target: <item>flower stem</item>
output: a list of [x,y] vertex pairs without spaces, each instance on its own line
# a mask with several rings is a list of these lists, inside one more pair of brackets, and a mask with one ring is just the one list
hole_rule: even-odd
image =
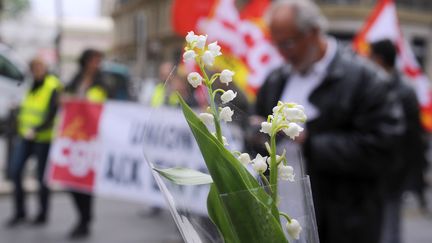
[[271,193],[272,191],[272,189],[268,180],[264,174],[261,173],[259,174],[261,178],[264,183],[270,190]]
[[289,223],[291,222],[291,217],[285,213],[281,212],[279,212],[280,215],[286,218]]
[[213,91],[213,97],[215,97],[215,95],[219,92],[223,94],[225,91],[222,89],[215,89],[217,90]]
[[214,100],[214,96],[210,80],[209,79],[206,72],[205,71],[203,65],[200,63],[198,63],[198,67],[199,66],[201,71],[204,76],[205,82],[207,89],[210,101],[210,106],[213,114],[215,127],[216,133],[216,137],[223,145],[222,133],[220,125],[220,121],[219,114],[217,107]]
[[276,152],[276,134],[272,134],[271,136],[270,149],[271,147],[270,159],[271,157],[270,164],[270,184],[272,188],[272,197],[275,202],[277,201],[277,196],[278,190],[277,179],[278,173],[277,169]]

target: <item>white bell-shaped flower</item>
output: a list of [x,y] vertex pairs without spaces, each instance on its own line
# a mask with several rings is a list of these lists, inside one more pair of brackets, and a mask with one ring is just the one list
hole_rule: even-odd
[[233,112],[229,107],[223,107],[220,112],[220,119],[226,122],[231,122],[232,120],[232,115],[234,114],[234,110]]
[[229,91],[224,92],[221,96],[222,103],[225,104],[231,101],[237,96],[237,92],[233,92],[232,90],[227,90]]
[[300,238],[300,234],[302,230],[302,228],[298,221],[295,219],[291,219],[290,222],[287,222],[286,226],[288,234],[293,238],[297,240]]
[[205,35],[199,35],[197,38],[196,47],[200,49],[204,49],[204,48],[206,44],[207,39],[207,35],[203,36]]
[[187,43],[190,44],[192,44],[198,40],[198,36],[196,35],[195,34],[193,31],[192,31],[188,32],[188,33],[185,38]]
[[278,167],[279,178],[282,180],[287,180],[293,182],[294,180],[295,175],[294,174],[294,170],[292,166],[283,165],[282,162]]
[[226,84],[227,86],[231,81],[232,83],[233,77],[233,76],[235,73],[227,69],[225,69],[221,72],[220,76],[220,80],[221,82]]
[[247,165],[251,163],[251,159],[249,154],[247,153],[242,153],[238,158],[238,159],[242,164],[246,166]]
[[289,127],[288,128],[284,128],[283,131],[286,135],[292,139],[295,139],[304,129],[300,126],[298,124],[294,123],[290,122],[292,123],[289,123]]
[[[305,111],[300,108],[296,107],[288,108],[290,107],[285,107],[283,110],[284,115],[286,119],[287,120],[291,122],[303,122],[306,120],[306,116],[304,112]],[[301,107],[300,105],[299,107]]]
[[203,83],[202,82],[203,79],[199,73],[195,72],[192,72],[188,74],[187,79],[190,84],[195,88],[196,88]]
[[215,59],[215,57],[212,52],[208,51],[205,51],[201,58],[203,62],[206,66],[213,66]]
[[184,62],[194,61],[196,56],[196,55],[195,51],[191,50],[187,50],[189,51],[184,52],[183,57]]
[[212,114],[208,113],[201,113],[200,112],[199,117],[203,123],[209,126],[213,125],[214,123],[214,116]]
[[214,42],[213,42],[208,45],[208,49],[213,55],[213,56],[217,57],[215,56],[220,56],[222,54],[220,50],[221,50],[221,48],[217,43],[217,41],[216,41]]
[[263,122],[262,121],[261,126],[260,132],[265,133],[270,135],[271,133],[272,127],[272,123],[268,122]]
[[266,162],[267,158],[267,156],[264,157],[259,154],[257,154],[257,156],[252,161],[252,166],[255,171],[259,173],[262,173],[266,171],[268,166]]

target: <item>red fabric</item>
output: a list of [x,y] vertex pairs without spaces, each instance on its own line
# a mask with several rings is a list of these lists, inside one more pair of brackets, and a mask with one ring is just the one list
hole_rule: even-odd
[[[50,157],[50,164],[53,164],[50,168],[49,179],[51,181],[57,182],[67,187],[69,187],[87,192],[92,192],[94,187],[95,174],[95,170],[93,166],[95,155],[95,151],[91,149],[91,145],[85,146],[96,139],[98,134],[100,117],[104,106],[101,104],[88,103],[83,101],[72,101],[64,104],[62,108],[63,115],[57,140],[63,140],[60,147],[56,149],[56,155]],[[83,174],[78,176],[71,171],[72,166],[80,168],[85,168]]]
[[240,14],[240,18],[243,19],[250,19],[261,18],[264,14],[266,10],[269,5],[269,0],[251,0],[248,5],[247,5],[241,10]]
[[172,7],[172,25],[173,29],[177,34],[181,36],[185,36],[188,32],[192,30],[196,30],[196,26],[197,22],[200,17],[208,16],[210,15],[215,4],[218,0],[174,0]]

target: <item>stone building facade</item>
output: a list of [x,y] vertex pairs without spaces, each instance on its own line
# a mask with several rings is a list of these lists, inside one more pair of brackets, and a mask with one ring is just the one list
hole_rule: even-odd
[[[181,54],[183,38],[174,34],[171,25],[171,10],[172,0],[116,0],[113,4],[113,10],[111,15],[114,21],[114,47],[111,54],[115,59],[128,64],[136,75],[142,77],[155,77],[158,63],[166,59],[177,60]],[[432,35],[432,0],[396,0],[400,22],[405,36],[411,43],[416,55],[430,77],[432,77]],[[329,20],[329,33],[345,41],[350,41],[363,24],[376,2],[375,0],[316,0]],[[238,6],[245,4],[248,0],[235,0]]]

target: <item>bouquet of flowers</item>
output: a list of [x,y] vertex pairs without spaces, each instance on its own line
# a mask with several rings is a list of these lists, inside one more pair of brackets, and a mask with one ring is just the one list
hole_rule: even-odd
[[[213,83],[219,81],[229,86],[235,72],[226,69],[209,77],[206,72],[206,67],[212,66],[216,58],[221,55],[221,47],[215,42],[206,45],[207,36],[194,34],[194,32],[189,32],[186,37],[186,45],[183,57],[185,61],[195,61],[201,72],[191,72],[186,79],[195,88],[203,84],[207,89],[210,103],[207,112],[196,115],[179,94],[179,98],[184,115],[205,160],[209,175],[185,168],[155,169],[159,174],[175,183],[186,185],[211,183],[207,203],[207,209],[209,215],[225,242],[289,242],[284,233],[285,230],[293,239],[298,239],[303,228],[298,221],[278,209],[279,200],[278,195],[278,180],[295,181],[293,167],[287,164],[285,150],[281,155],[276,154],[276,135],[282,133],[292,139],[296,138],[303,129],[298,123],[305,123],[306,117],[302,106],[294,103],[279,102],[273,109],[273,114],[269,115],[266,121],[262,122],[260,131],[268,135],[270,141],[265,143],[269,157],[258,154],[253,160],[248,154],[237,151],[230,151],[224,146],[228,143],[222,133],[221,122],[230,122],[234,113],[226,104],[236,98],[237,93],[231,90],[213,89]],[[258,175],[257,179],[248,171],[247,166],[252,166]],[[217,93],[221,93],[221,105],[217,105],[215,98]],[[221,195],[228,195],[236,193],[236,197],[229,199],[221,197]],[[214,133],[210,132],[207,126],[214,126]],[[269,177],[263,174],[269,169]]]

